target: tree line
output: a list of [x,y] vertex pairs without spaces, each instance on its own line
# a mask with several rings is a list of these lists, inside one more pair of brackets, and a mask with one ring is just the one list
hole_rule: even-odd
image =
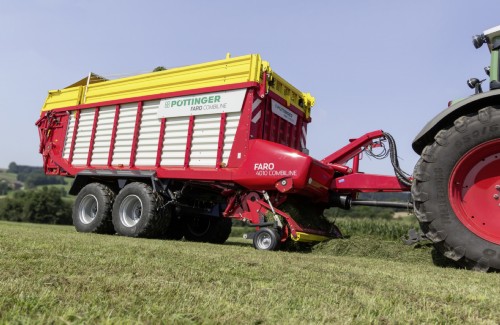
[[25,188],[30,189],[42,185],[61,184],[65,184],[64,177],[50,176],[45,175],[42,167],[38,167],[22,165],[19,165],[14,162],[11,162],[8,167],[8,172],[12,173],[17,174],[17,180],[23,183]]
[[16,191],[11,195],[0,200],[0,219],[12,221],[38,223],[55,224],[63,224],[68,225],[72,224],[71,214],[72,208],[71,204],[63,199],[67,195],[65,189],[44,186],[36,189],[21,191]]
[[[12,161],[8,167],[7,172],[16,174],[17,183],[9,182],[4,179],[0,181],[0,195],[7,195],[0,199],[0,220],[4,220],[24,222],[58,224],[71,224],[71,204],[65,200],[67,193],[63,188],[51,187],[45,186],[55,184],[65,184],[65,178],[57,176],[49,176],[45,175],[42,167],[19,165]],[[24,190],[20,190],[23,186]]]

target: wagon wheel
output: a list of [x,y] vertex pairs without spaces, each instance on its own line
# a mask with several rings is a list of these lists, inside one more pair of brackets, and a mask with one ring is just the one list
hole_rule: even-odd
[[263,228],[256,232],[253,238],[253,245],[255,249],[260,250],[267,250],[272,251],[277,250],[280,246],[280,238],[281,236],[277,230],[270,228]]
[[153,191],[152,187],[143,183],[135,182],[127,185],[120,191],[115,200],[113,207],[112,218],[113,224],[117,233],[124,236],[135,237],[158,238],[162,236],[170,221],[171,216],[163,212],[163,198],[157,193]]
[[163,234],[162,238],[166,239],[175,240],[179,240],[183,238],[184,234],[184,220],[177,214],[172,206],[165,206],[164,210],[166,214],[170,215],[170,222],[168,226],[165,230]]
[[195,215],[191,216],[187,216],[184,220],[184,236],[187,241],[206,242],[218,244],[224,243],[229,237],[232,227],[232,221],[230,218],[218,217],[211,217],[199,215]]
[[74,204],[72,217],[74,226],[78,232],[90,232],[104,234],[113,234],[115,231],[111,219],[111,213],[113,202],[115,198],[115,193],[106,185],[98,183],[92,183],[85,186],[79,193]]

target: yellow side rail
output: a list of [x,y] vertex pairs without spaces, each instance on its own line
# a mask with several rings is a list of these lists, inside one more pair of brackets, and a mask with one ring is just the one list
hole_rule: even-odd
[[305,112],[308,117],[310,108],[314,103],[314,99],[310,94],[301,92],[277,74],[271,70],[268,62],[262,60],[259,54],[251,54],[232,58],[228,56],[222,60],[176,68],[112,80],[99,79],[95,83],[87,82],[83,79],[69,87],[63,89],[50,91],[42,108],[43,111],[83,104],[89,104],[166,93],[228,85],[249,82],[261,83],[263,72],[268,73],[267,84],[267,90],[271,90],[287,101],[288,105],[292,104]]

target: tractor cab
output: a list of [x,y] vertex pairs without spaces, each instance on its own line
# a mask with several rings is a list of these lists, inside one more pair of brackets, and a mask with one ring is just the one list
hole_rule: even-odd
[[[477,35],[473,37],[473,44],[476,48],[480,48],[483,44],[487,44],[490,52],[491,52],[491,61],[490,66],[485,68],[485,71],[490,78],[490,90],[496,89],[500,89],[499,61],[500,39],[500,26],[496,26],[485,31],[481,34]],[[469,87],[476,90],[476,93],[482,92],[481,85],[481,81],[475,78],[470,78],[468,82]]]

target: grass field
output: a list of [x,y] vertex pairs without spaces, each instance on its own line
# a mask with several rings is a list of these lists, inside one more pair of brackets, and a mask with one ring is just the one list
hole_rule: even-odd
[[318,323],[433,324],[457,323],[496,324],[500,321],[499,299],[500,273],[478,273],[459,269],[438,267],[432,263],[432,249],[426,245],[418,248],[404,246],[398,241],[355,235],[348,239],[330,241],[315,247],[310,253],[272,252],[255,251],[244,239],[231,238],[224,246],[176,241],[150,240],[77,233],[70,227],[0,222],[0,323],[80,323],[251,324]]
[[0,169],[0,180],[4,180],[8,182],[8,183],[12,183],[16,182],[17,178],[17,174],[7,172],[5,169]]

